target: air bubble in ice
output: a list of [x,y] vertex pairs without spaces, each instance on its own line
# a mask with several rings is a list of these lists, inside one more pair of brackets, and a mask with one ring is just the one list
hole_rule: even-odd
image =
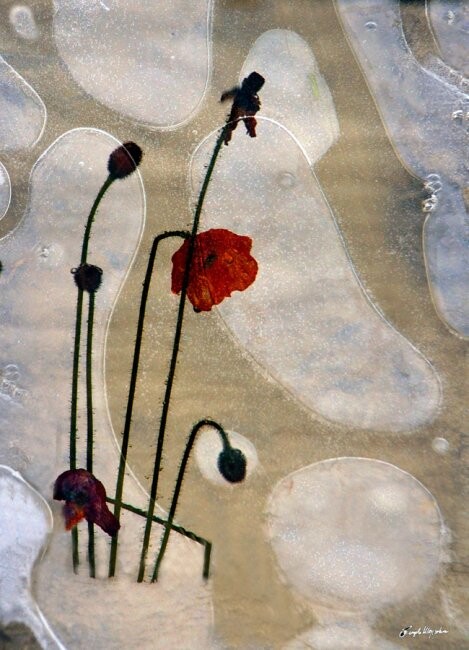
[[375,30],[377,27],[377,23],[373,21],[369,21],[365,23],[366,30],[367,29],[371,31],[371,30]]
[[449,10],[446,15],[446,17],[448,24],[452,24],[453,23],[455,18],[455,14],[453,11]]
[[294,187],[296,184],[296,179],[295,175],[289,172],[282,172],[278,177],[278,182],[281,187],[287,189]]
[[39,34],[32,11],[29,7],[21,5],[15,5],[10,9],[9,18],[11,24],[19,36],[28,40],[35,40]]
[[448,440],[442,437],[435,437],[432,442],[432,449],[437,453],[443,455],[447,453],[449,449],[450,446]]
[[453,111],[452,116],[451,116],[453,120],[457,120],[461,121],[463,119],[464,115],[464,111],[460,109]]

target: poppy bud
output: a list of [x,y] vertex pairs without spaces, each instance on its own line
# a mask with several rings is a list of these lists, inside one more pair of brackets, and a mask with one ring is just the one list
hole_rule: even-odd
[[103,270],[97,266],[85,263],[80,265],[78,268],[71,269],[71,272],[74,276],[75,283],[79,289],[92,293],[96,292],[101,285]]
[[137,167],[141,162],[143,153],[140,147],[135,142],[127,142],[115,149],[111,154],[108,161],[108,170],[110,175],[115,178],[124,178],[134,172]]
[[218,468],[222,476],[228,481],[232,483],[237,483],[243,481],[246,475],[246,458],[242,451],[231,447],[227,447],[218,455]]

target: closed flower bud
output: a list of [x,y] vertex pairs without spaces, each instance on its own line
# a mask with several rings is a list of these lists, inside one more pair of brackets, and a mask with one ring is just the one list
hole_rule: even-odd
[[141,162],[143,153],[140,147],[135,142],[126,142],[121,146],[114,150],[111,154],[108,161],[108,169],[109,173],[112,177],[122,179],[134,172],[137,167]]
[[222,476],[228,481],[232,483],[237,483],[243,481],[246,475],[246,458],[241,450],[230,447],[223,450],[219,455],[218,460],[218,468]]
[[78,268],[71,269],[71,272],[74,276],[75,283],[79,289],[92,293],[96,292],[101,285],[103,270],[97,266],[85,263],[80,265]]

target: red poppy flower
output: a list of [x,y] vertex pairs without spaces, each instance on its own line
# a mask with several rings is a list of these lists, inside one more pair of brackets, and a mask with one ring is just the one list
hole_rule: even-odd
[[96,524],[111,536],[115,536],[120,526],[119,522],[106,505],[106,492],[102,483],[92,474],[84,469],[64,471],[55,481],[53,498],[57,500],[64,500],[65,504],[63,509],[67,531],[72,528],[84,518],[89,522]]
[[[242,291],[249,287],[255,280],[258,268],[257,262],[250,254],[252,240],[246,236],[241,236],[224,229],[212,229],[196,235],[194,253],[191,266],[187,291],[187,296],[196,311],[210,311],[213,306],[219,304],[235,290]],[[176,294],[181,293],[190,240],[186,239],[181,247],[172,257],[172,292]]]

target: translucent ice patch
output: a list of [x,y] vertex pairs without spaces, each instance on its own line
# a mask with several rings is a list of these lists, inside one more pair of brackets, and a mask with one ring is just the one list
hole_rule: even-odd
[[11,184],[9,175],[6,169],[2,163],[0,163],[0,219],[5,215],[7,211],[10,204],[11,196]]
[[0,622],[4,625],[14,622],[22,622],[30,627],[42,648],[51,649],[64,648],[52,631],[33,598],[31,592],[31,576],[34,564],[44,550],[52,528],[52,514],[47,503],[38,492],[31,487],[17,472],[6,466],[0,464]]
[[306,42],[297,33],[283,29],[275,29],[264,33],[255,42],[248,54],[240,75],[241,80],[254,70],[263,75],[267,81],[261,90],[262,115],[272,118],[280,122],[293,133],[305,149],[309,158],[313,163],[319,160],[335,141],[339,134],[339,126],[331,94],[327,85],[321,74],[313,54]]
[[[301,638],[311,640],[306,647],[325,648],[389,648],[388,642],[375,639],[365,623],[373,620],[374,612],[387,605],[397,603],[418,595],[431,584],[443,560],[447,540],[439,508],[433,497],[416,478],[392,465],[375,459],[356,458],[340,458],[323,461],[303,468],[282,479],[273,490],[267,507],[269,536],[282,574],[287,583],[307,599],[321,623]],[[366,627],[358,645],[343,645],[339,630],[345,612],[351,613],[345,627],[355,628]],[[330,647],[326,641],[331,632],[338,636],[338,644]],[[287,648],[304,647],[292,641]],[[322,612],[321,607],[327,608],[327,616]]]
[[76,82],[96,99],[111,108],[133,119],[160,127],[167,127],[180,125],[194,115],[201,102],[208,82],[210,59],[209,33],[211,21],[211,0],[176,0],[154,3],[140,0],[130,3],[126,0],[55,0],[54,35],[58,50]]
[[469,7],[465,0],[427,0],[427,10],[433,31],[436,36],[444,61],[469,78]]
[[10,23],[19,36],[27,40],[35,40],[39,34],[33,12],[28,6],[19,5],[15,5],[11,7],[9,14]]
[[[65,530],[61,504],[52,501],[52,488],[55,478],[68,467],[70,399],[74,324],[77,291],[70,269],[79,265],[85,221],[97,193],[107,176],[107,158],[119,143],[107,133],[87,128],[69,131],[53,143],[38,160],[31,173],[28,209],[21,223],[11,235],[0,242],[0,257],[5,268],[0,276],[2,344],[0,354],[0,430],[9,434],[0,437],[0,458],[25,467],[25,474],[52,502],[56,520],[48,551],[37,570],[35,593],[42,610],[67,648],[116,648],[129,647],[150,648],[191,647],[210,648],[209,636],[212,623],[210,588],[201,581],[203,554],[201,547],[178,534],[172,534],[158,586],[136,582],[145,519],[125,510],[119,540],[117,576],[108,581],[109,539],[100,529],[96,530],[96,580],[88,578],[86,521],[79,525],[79,576],[73,575],[70,536]],[[141,238],[145,211],[145,198],[139,172],[113,183],[101,203],[93,225],[88,260],[103,269],[103,282],[96,296],[94,339],[94,471],[112,497],[115,489],[119,452],[108,415],[104,377],[105,342],[112,310]],[[80,375],[79,405],[78,466],[85,467],[84,367]],[[124,501],[145,509],[148,499],[129,470],[124,488]],[[149,565],[161,536],[162,528],[154,524]],[[85,295],[84,320],[86,330],[87,299]]]
[[[428,278],[437,311],[449,326],[464,336],[469,336],[469,302],[466,297],[469,283],[469,217],[465,208],[462,192],[469,184],[469,169],[467,163],[467,113],[469,109],[469,95],[437,75],[442,66],[428,62],[435,71],[426,70],[419,65],[408,48],[403,34],[398,0],[358,0],[354,2],[338,0],[337,5],[344,27],[356,52],[394,145],[405,164],[426,183],[430,175],[437,175],[440,185],[440,193],[428,188],[429,197],[423,204],[424,211],[429,213],[424,230],[424,247]],[[373,30],[366,27],[370,20],[375,26]]]
[[46,115],[46,107],[34,89],[0,56],[0,150],[14,150],[32,147],[40,138],[45,127]]
[[[207,193],[202,228],[223,227],[253,239],[252,255],[257,259],[259,270],[256,280],[245,292],[235,294],[219,306],[219,312],[242,346],[287,389],[309,407],[331,420],[347,425],[371,429],[400,431],[416,427],[433,418],[439,403],[439,382],[432,367],[408,341],[395,331],[367,299],[358,281],[341,239],[329,206],[302,150],[285,129],[260,117],[259,134],[255,140],[236,132],[236,142],[222,150]],[[207,158],[214,142],[213,134],[197,151],[193,160],[192,177],[194,191],[198,191]]]

